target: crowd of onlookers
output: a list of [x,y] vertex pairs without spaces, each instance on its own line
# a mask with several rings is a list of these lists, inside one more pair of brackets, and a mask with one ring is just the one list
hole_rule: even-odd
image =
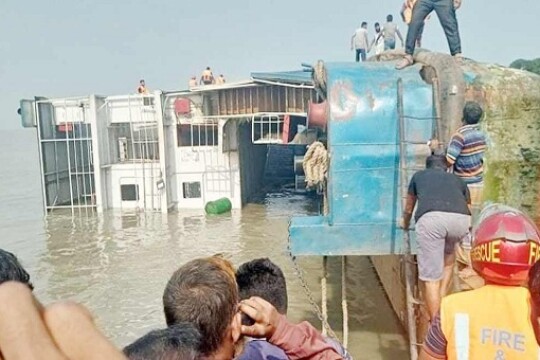
[[44,307],[32,293],[33,288],[28,274],[13,254],[0,249],[0,358],[4,360],[25,359],[128,359],[134,360],[235,359],[350,359],[351,357],[339,342],[322,336],[310,323],[291,324],[286,318],[288,303],[286,282],[282,270],[268,259],[257,259],[243,264],[236,270],[230,262],[218,256],[195,259],[181,266],[172,276],[166,286],[163,296],[163,309],[166,327],[152,331],[119,351],[97,329],[88,310],[74,303],[58,303]]

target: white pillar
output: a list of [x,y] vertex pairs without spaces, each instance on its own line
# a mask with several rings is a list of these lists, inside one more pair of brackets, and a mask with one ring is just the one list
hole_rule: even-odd
[[99,121],[97,113],[99,104],[97,103],[97,99],[95,95],[90,95],[89,118],[92,137],[92,157],[94,172],[94,189],[97,213],[101,214],[104,210],[103,203],[104,205],[103,196],[106,192],[102,187],[102,176],[101,167],[100,150],[101,146],[105,146],[106,144],[99,144],[100,134],[100,128],[107,125],[106,122]]
[[161,195],[160,197],[161,201],[160,207],[162,213],[168,213],[168,207],[167,186],[174,186],[174,184],[168,184],[168,180],[166,174],[167,161],[171,161],[167,157],[165,146],[165,139],[163,117],[163,106],[164,96],[161,91],[154,91],[154,100],[158,132],[159,148],[159,159],[160,167],[161,181],[163,181],[163,187],[159,190]]

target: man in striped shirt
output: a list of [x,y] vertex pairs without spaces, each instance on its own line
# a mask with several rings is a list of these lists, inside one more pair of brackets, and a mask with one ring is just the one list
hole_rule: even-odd
[[453,167],[454,174],[458,176],[467,184],[475,184],[483,181],[483,159],[486,146],[486,142],[484,134],[478,128],[478,124],[483,115],[483,111],[479,104],[472,102],[466,102],[463,112],[463,122],[464,126],[460,127],[453,136],[447,150],[447,161],[449,165]]
[[[473,219],[478,213],[482,206],[483,180],[483,159],[486,148],[486,141],[485,136],[479,128],[478,124],[483,116],[483,111],[480,105],[475,102],[470,101],[465,104],[463,111],[463,126],[458,129],[452,137],[447,150],[446,157],[447,163],[452,169],[454,174],[461,178],[467,185],[470,195],[471,212]],[[456,259],[460,265],[459,268],[462,276],[467,277],[475,275],[470,269],[470,259],[471,237],[465,237],[457,249]]]

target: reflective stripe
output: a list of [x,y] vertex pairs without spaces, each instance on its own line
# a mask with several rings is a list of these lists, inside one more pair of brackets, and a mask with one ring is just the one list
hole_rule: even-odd
[[456,356],[456,360],[469,360],[469,315],[464,313],[456,313],[454,317],[454,331]]

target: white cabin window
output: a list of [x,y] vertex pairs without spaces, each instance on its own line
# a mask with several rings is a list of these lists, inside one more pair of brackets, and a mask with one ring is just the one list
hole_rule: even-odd
[[121,195],[122,201],[137,201],[139,200],[139,196],[138,185],[136,184],[123,184],[125,185],[121,185]]
[[184,182],[182,183],[183,189],[183,198],[201,198],[201,187],[200,182]]
[[219,144],[218,133],[218,128],[217,124],[183,124],[177,126],[178,136],[178,147],[191,146],[216,146]]

